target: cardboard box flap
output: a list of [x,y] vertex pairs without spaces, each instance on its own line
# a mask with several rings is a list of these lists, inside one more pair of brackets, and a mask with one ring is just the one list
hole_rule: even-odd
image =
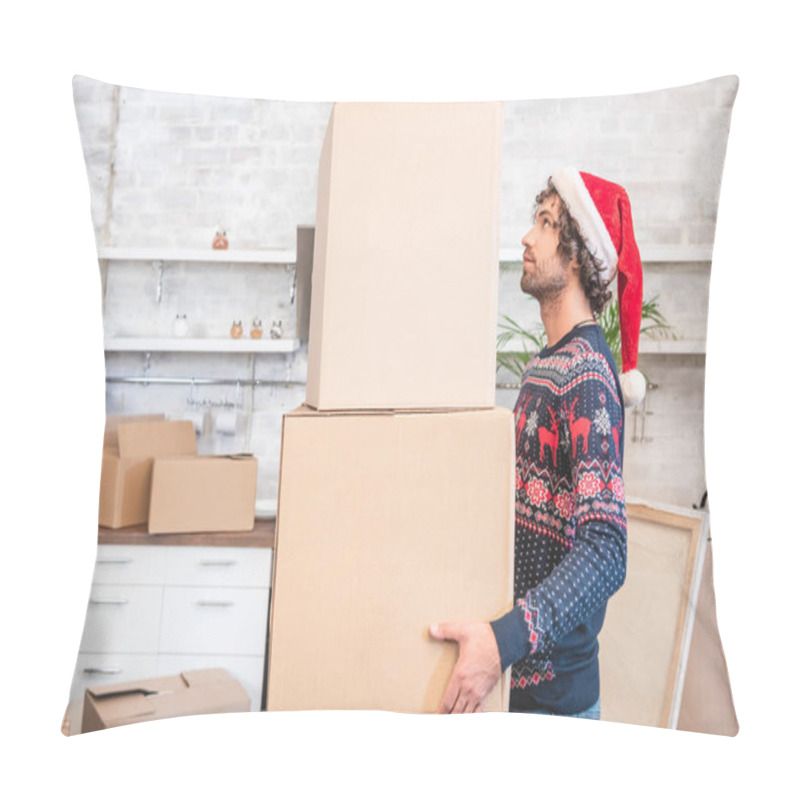
[[103,447],[118,447],[118,429],[120,424],[124,424],[136,422],[143,422],[164,421],[166,416],[162,413],[156,414],[126,415],[110,415],[106,417],[104,435]]
[[180,676],[188,688],[223,682],[227,683],[231,681],[231,677],[228,671],[222,668],[210,668],[206,669],[192,670],[181,672]]
[[180,420],[178,421],[160,421],[125,423],[118,426],[119,453],[122,458],[154,457],[162,455],[183,454],[196,454],[197,448],[194,426],[190,420]]
[[87,688],[87,692],[93,697],[99,699],[128,696],[149,696],[187,687],[188,683],[182,675],[135,681]]
[[93,697],[99,699],[107,699],[116,697],[135,696],[147,697],[164,695],[188,690],[194,688],[211,686],[217,684],[229,685],[232,680],[230,673],[221,667],[186,671],[176,675],[168,676],[95,687],[87,688],[87,692]]
[[224,668],[188,671],[182,674],[87,689],[84,707],[84,732],[146,721],[198,714],[244,711],[249,709],[251,699],[243,687]]
[[144,697],[161,693],[156,689],[149,689],[140,686],[127,689],[122,689],[111,687],[104,691],[102,689],[90,688],[88,690],[91,695],[97,699],[106,699],[122,697],[126,697],[138,695]]

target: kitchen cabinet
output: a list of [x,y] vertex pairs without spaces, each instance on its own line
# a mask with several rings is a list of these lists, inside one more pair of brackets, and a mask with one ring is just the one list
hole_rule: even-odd
[[101,532],[87,612],[68,705],[65,730],[79,734],[86,688],[179,673],[186,670],[220,667],[228,670],[244,687],[251,699],[252,712],[263,708],[274,533],[274,523],[257,521],[257,530],[248,534],[184,534],[172,536],[149,536],[141,527]]

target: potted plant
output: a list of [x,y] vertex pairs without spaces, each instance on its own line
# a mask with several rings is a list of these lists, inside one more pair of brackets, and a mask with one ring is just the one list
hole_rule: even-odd
[[[533,331],[528,330],[506,315],[503,315],[497,338],[497,370],[504,368],[520,379],[530,359],[544,347],[546,342],[544,328],[541,324]],[[658,296],[643,301],[640,335],[653,339],[669,337],[674,339],[675,335],[659,309]],[[606,306],[598,321],[616,363],[617,369],[621,372],[621,342],[619,324],[619,302],[615,299]]]

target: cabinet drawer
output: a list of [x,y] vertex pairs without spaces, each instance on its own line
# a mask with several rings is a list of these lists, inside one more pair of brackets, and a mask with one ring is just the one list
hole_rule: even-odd
[[156,677],[158,667],[156,654],[143,655],[97,654],[79,654],[71,688],[67,715],[70,723],[70,736],[80,732],[83,709],[83,702],[86,688]]
[[113,545],[99,545],[94,572],[93,584],[114,584],[159,585],[164,583],[166,556],[161,546]]
[[221,547],[187,547],[169,546],[164,548],[166,552],[166,584],[181,586],[199,586],[268,587],[271,579],[272,550],[267,548]]
[[158,645],[163,588],[159,586],[111,585],[92,585],[80,649],[81,653],[157,653]]
[[239,681],[247,692],[251,700],[250,711],[260,711],[264,674],[264,656],[198,655],[160,655],[158,661],[159,673],[163,675],[171,675],[190,670],[214,668],[222,668],[227,670],[235,679]]
[[266,642],[268,590],[208,587],[165,587],[159,654],[205,654],[264,655]]

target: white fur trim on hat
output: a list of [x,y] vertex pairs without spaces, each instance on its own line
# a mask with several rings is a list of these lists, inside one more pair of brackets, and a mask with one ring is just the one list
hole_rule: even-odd
[[634,407],[643,401],[646,394],[647,386],[647,382],[643,374],[637,369],[632,369],[620,375],[620,382],[623,394],[623,401],[626,408]]
[[578,170],[574,167],[567,167],[552,176],[553,185],[567,205],[569,212],[578,223],[586,243],[597,250],[594,254],[602,263],[603,268],[608,274],[608,279],[613,278],[618,259],[618,253],[612,241],[602,217],[598,211],[587,188]]

